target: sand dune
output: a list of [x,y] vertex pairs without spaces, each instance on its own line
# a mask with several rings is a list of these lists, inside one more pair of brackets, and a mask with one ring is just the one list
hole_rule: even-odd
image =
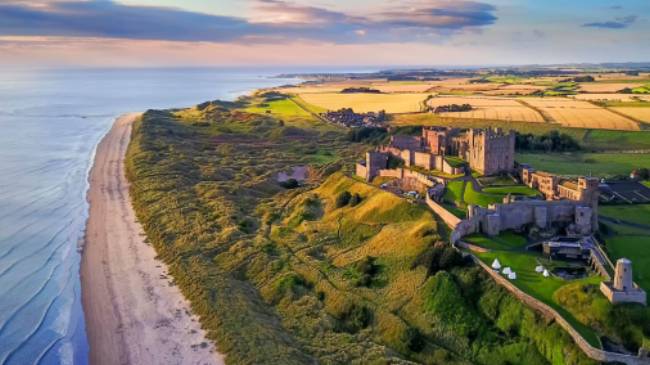
[[102,364],[224,364],[223,356],[215,352],[213,347],[206,338],[195,316],[190,315],[189,305],[177,287],[172,285],[164,264],[156,260],[154,249],[144,242],[144,234],[141,227],[136,221],[130,202],[128,186],[124,171],[124,157],[129,140],[132,124],[138,114],[129,114],[118,119],[98,147],[94,165],[90,177],[90,189],[88,195],[90,210],[81,268],[82,296],[90,348],[90,362],[95,365]]

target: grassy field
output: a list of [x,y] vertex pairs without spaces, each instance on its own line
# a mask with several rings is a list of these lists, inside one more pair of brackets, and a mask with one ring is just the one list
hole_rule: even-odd
[[472,184],[468,183],[465,188],[463,198],[464,204],[478,205],[486,208],[489,204],[498,203],[502,203],[504,198],[509,194],[516,195],[531,196],[535,196],[539,195],[539,192],[526,186],[520,185],[507,186],[487,187],[483,189],[480,192],[475,190]]
[[377,112],[384,109],[387,113],[409,113],[422,111],[423,103],[428,94],[409,93],[377,94],[372,94],[356,93],[351,94],[329,93],[307,93],[298,95],[307,103],[328,110],[337,110],[343,108],[353,108],[354,111],[362,113],[369,112]]
[[[650,291],[650,205],[646,204],[639,205],[627,205],[605,206],[599,207],[599,214],[610,219],[617,220],[620,224],[606,223],[610,231],[605,237],[607,248],[613,260],[624,257],[628,258],[632,260],[635,279],[646,291]],[[640,226],[633,226],[625,225],[625,223],[631,223]]]
[[490,237],[480,234],[474,234],[463,237],[463,241],[489,249],[500,250],[518,250],[524,248],[528,242],[522,235],[509,231],[505,231],[494,237]]
[[[469,265],[447,243],[439,243],[447,231],[428,209],[334,171],[348,165],[368,147],[348,142],[343,133],[320,128],[315,121],[311,128],[302,128],[303,120],[279,119],[260,110],[251,114],[215,103],[183,112],[149,111],[135,124],[126,162],[135,211],[150,241],[198,315],[210,338],[216,341],[220,352],[226,353],[228,363],[270,363],[293,364],[324,363],[388,363],[503,364],[520,363],[523,355],[529,364],[563,363],[592,364],[557,324],[547,322],[488,279],[479,268]],[[292,166],[309,164],[315,172],[305,186],[287,190],[274,181],[275,174]],[[317,163],[326,152],[341,160],[341,165]],[[342,203],[339,197],[347,191],[356,200]]]
[[609,177],[619,175],[628,176],[631,171],[636,168],[650,166],[650,154],[597,153],[543,154],[527,154],[517,153],[516,160],[521,163],[529,163],[537,169],[563,175],[590,175],[602,177]]

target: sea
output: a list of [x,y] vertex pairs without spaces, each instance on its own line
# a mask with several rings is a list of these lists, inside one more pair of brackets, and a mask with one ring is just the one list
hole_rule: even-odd
[[0,71],[0,364],[87,364],[88,349],[80,291],[80,247],[88,214],[87,191],[89,174],[97,144],[118,116],[126,112],[189,106],[213,99],[232,100],[257,88],[297,83],[297,79],[281,79],[272,76],[295,70],[215,69],[58,69],[60,70]]

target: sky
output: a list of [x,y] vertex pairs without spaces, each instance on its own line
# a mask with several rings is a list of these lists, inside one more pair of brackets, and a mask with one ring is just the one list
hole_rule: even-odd
[[17,67],[95,67],[276,66],[327,66],[331,67],[360,66],[463,66],[615,62],[650,62],[650,0],[395,0],[0,0],[0,66]]

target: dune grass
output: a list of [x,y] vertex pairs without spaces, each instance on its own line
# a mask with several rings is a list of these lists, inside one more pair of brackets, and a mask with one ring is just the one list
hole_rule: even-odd
[[[249,113],[214,102],[189,111],[148,111],[135,125],[127,156],[127,169],[135,211],[150,241],[198,315],[208,335],[232,364],[268,363],[289,364],[333,363],[388,363],[503,364],[520,362],[523,353],[531,364],[557,363],[592,364],[556,324],[548,323],[485,277],[479,268],[470,266],[442,239],[447,230],[427,208],[335,171],[351,164],[366,146],[349,143],[344,134],[299,121],[258,113]],[[308,164],[315,174],[304,187],[286,190],[275,181],[276,173],[297,165]],[[338,196],[345,192],[360,197],[353,203],[337,205]],[[340,164],[318,162],[314,155],[335,155]]]

